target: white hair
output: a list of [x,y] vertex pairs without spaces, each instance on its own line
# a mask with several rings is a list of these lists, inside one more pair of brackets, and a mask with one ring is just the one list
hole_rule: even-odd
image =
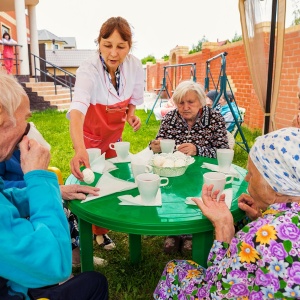
[[10,118],[14,121],[15,121],[14,114],[16,110],[19,106],[23,97],[27,95],[25,91],[14,76],[8,74],[2,71],[0,71],[0,104],[4,110],[6,110]]
[[180,83],[179,83],[174,92],[173,97],[172,97],[175,104],[178,105],[183,97],[185,96],[187,92],[194,91],[196,94],[201,105],[204,106],[206,105],[206,95],[203,88],[199,83],[195,82],[192,80],[187,80]]

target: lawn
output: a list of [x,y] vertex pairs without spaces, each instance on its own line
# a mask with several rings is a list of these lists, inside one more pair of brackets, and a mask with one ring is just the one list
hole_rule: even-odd
[[[191,253],[184,255],[179,254],[170,256],[163,253],[162,249],[163,245],[163,237],[155,236],[146,236],[142,237],[142,262],[138,265],[134,266],[129,263],[128,238],[127,234],[115,232],[110,232],[109,236],[113,239],[117,246],[115,250],[111,251],[102,250],[95,245],[94,254],[107,260],[108,264],[104,267],[98,267],[97,270],[103,273],[107,277],[109,284],[110,300],[148,300],[152,299],[152,293],[160,277],[162,271],[166,263],[172,259],[191,259]],[[34,112],[30,121],[34,122],[45,138],[52,145],[51,154],[51,165],[60,168],[65,180],[70,173],[69,163],[74,153],[69,134],[69,122],[66,118],[66,113],[53,110],[47,110],[43,112]],[[137,114],[142,119],[142,126],[140,130],[135,133],[127,124],[123,136],[123,140],[131,142],[130,151],[133,153],[137,153],[146,147],[151,139],[155,138],[160,122],[155,120],[153,114],[147,125],[145,122],[147,115],[144,111],[138,109]],[[235,151],[234,163],[245,168],[247,160],[247,153],[236,144]],[[258,130],[251,131],[243,126],[243,132],[248,142],[249,147],[252,147],[254,139],[262,133]],[[81,271],[78,269],[73,269],[74,274]]]

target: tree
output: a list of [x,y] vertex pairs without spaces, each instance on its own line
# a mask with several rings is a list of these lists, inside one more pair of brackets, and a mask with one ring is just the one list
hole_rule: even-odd
[[196,53],[196,52],[200,52],[202,49],[202,45],[204,42],[208,42],[208,41],[205,36],[205,34],[202,39],[198,41],[198,44],[196,45],[193,44],[192,46],[192,50],[189,51],[189,54]]
[[152,62],[154,65],[156,62],[156,60],[154,56],[152,55],[148,55],[148,56],[142,59],[141,60],[141,61],[143,65],[147,63],[148,62]]
[[231,42],[234,43],[232,42],[236,42],[242,40],[242,35],[238,35],[236,31],[235,34]]
[[292,13],[294,18],[291,25],[293,26],[295,25],[299,25],[300,23],[300,13],[299,4],[299,0],[294,0],[292,1],[293,3],[293,13]]

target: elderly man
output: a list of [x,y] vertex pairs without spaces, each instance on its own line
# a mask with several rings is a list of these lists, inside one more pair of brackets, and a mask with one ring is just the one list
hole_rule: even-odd
[[50,158],[50,154],[48,150],[33,140],[24,135],[27,124],[27,120],[30,116],[29,100],[23,89],[12,76],[0,72],[0,162],[9,159],[16,147],[20,147],[21,157],[21,165],[26,185],[25,189],[3,189],[3,181],[0,180],[0,299],[7,300],[48,298],[52,300],[59,299],[87,299],[108,299],[107,279],[101,274],[96,272],[89,272],[80,274],[60,285],[57,284],[67,279],[71,273],[71,247],[68,223],[62,207],[61,194],[55,174],[47,171]]

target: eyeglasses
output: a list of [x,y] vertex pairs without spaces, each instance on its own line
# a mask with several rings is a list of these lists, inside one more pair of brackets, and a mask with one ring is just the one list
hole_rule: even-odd
[[116,107],[118,108],[109,108],[107,105],[106,107],[106,113],[114,113],[123,112],[125,113],[128,109],[128,107],[120,108]]

